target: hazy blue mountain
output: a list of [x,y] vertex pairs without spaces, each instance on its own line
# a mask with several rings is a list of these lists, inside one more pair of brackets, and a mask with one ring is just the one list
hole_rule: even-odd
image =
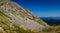
[[50,25],[60,25],[60,17],[41,17],[41,19]]

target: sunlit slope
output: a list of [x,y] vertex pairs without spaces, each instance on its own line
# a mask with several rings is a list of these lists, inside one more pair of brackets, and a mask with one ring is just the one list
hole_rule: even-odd
[[[24,29],[20,28],[20,26],[16,25],[16,23],[14,23],[8,20],[8,18],[10,18],[10,17],[8,17],[8,16],[1,12],[1,10],[0,10],[0,33],[34,33],[34,32],[32,32],[30,30],[24,30]],[[8,17],[8,18],[7,18]]]
[[[16,3],[15,2],[7,1],[1,1],[0,6],[0,22],[1,26],[5,31],[7,29],[9,31],[16,31],[20,32],[20,29],[21,28],[25,29],[24,30],[24,31],[27,30],[43,30],[47,27],[49,27],[49,25],[44,22],[36,16],[26,9],[25,9]],[[16,29],[17,27],[17,31]],[[19,28],[19,27],[20,27],[20,28]]]

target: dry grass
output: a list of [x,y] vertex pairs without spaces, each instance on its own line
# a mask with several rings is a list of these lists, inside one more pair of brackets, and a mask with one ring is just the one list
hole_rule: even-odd
[[50,26],[52,27],[48,28],[45,30],[38,32],[39,33],[60,33],[60,26]]

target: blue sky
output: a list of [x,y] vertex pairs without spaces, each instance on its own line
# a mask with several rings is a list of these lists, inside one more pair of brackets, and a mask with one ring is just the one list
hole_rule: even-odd
[[39,17],[60,17],[60,0],[14,0],[12,1],[16,2],[23,7],[31,11],[31,12]]

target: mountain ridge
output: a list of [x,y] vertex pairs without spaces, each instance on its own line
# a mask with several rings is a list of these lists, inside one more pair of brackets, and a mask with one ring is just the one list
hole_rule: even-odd
[[60,17],[40,17],[41,19],[50,25],[60,25]]

